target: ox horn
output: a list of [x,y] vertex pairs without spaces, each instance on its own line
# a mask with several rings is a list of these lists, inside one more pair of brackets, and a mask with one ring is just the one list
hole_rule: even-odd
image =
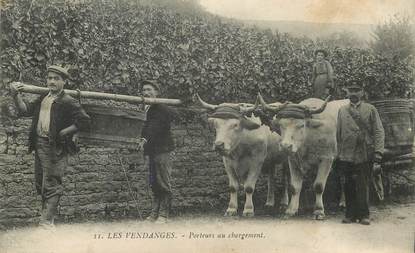
[[247,107],[249,106],[241,106],[240,104],[239,108],[240,112],[245,115],[249,115],[250,114],[256,110],[258,108],[259,104],[258,98],[257,98],[254,105]]
[[277,113],[282,109],[287,106],[288,102],[286,102],[278,106],[272,106],[267,104],[264,100],[261,94],[259,92],[257,98],[257,99],[265,109],[274,112],[272,113]]
[[210,110],[214,110],[219,106],[217,105],[210,104],[202,100],[198,94],[197,92],[195,95],[195,96],[198,101],[202,107],[203,107]]
[[318,108],[314,109],[309,108],[308,110],[310,114],[318,114],[324,111],[331,97],[331,95],[329,95],[325,100],[323,104]]

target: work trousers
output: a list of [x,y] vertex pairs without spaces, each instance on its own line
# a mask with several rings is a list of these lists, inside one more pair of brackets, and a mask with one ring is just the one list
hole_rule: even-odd
[[35,183],[37,192],[42,198],[42,219],[50,221],[53,221],[57,213],[57,206],[58,206],[60,197],[63,191],[62,179],[64,170],[67,165],[67,156],[58,156],[50,144],[48,138],[37,137],[35,152]]
[[345,183],[344,188],[345,192],[346,210],[345,217],[352,219],[358,219],[369,218],[369,187],[370,177],[371,163],[361,163],[357,164],[350,162],[341,162],[341,166],[342,172],[345,178]]
[[172,167],[171,158],[170,159],[171,154],[168,152],[165,153],[149,155],[148,159],[149,163],[149,178],[150,186],[152,190],[152,206],[151,215],[154,219],[160,216],[168,218],[170,212],[172,199],[171,174]]

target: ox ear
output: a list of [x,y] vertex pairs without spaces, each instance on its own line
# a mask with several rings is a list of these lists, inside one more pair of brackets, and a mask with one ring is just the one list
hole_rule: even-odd
[[254,130],[260,127],[260,125],[250,120],[245,118],[244,116],[242,119],[241,117],[241,123],[240,123],[242,128],[245,129],[250,130]]
[[306,127],[311,128],[317,128],[323,125],[323,122],[321,120],[315,119],[307,119],[306,122]]

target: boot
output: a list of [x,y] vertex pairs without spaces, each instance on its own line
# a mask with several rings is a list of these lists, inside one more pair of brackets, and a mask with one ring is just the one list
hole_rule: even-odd
[[55,195],[47,199],[46,200],[47,205],[46,206],[46,220],[51,221],[53,224],[53,220],[55,219],[57,213],[57,209],[60,197],[59,195]]
[[166,224],[168,221],[167,217],[159,216],[155,222],[155,224]]
[[368,218],[364,218],[360,220],[360,224],[365,225],[370,225],[370,220]]
[[159,215],[160,205],[160,199],[157,195],[153,193],[152,196],[152,206],[150,215],[146,218],[146,221],[152,222],[156,221]]
[[161,198],[160,204],[159,217],[164,217],[166,220],[169,216],[171,207],[171,200],[172,202],[171,194],[168,194],[164,193]]

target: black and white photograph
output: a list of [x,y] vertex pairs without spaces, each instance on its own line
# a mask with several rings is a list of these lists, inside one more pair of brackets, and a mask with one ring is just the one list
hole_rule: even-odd
[[0,0],[0,253],[103,253],[156,252],[240,253],[248,252],[281,253],[309,252],[314,253],[415,253],[415,0],[129,0]]

